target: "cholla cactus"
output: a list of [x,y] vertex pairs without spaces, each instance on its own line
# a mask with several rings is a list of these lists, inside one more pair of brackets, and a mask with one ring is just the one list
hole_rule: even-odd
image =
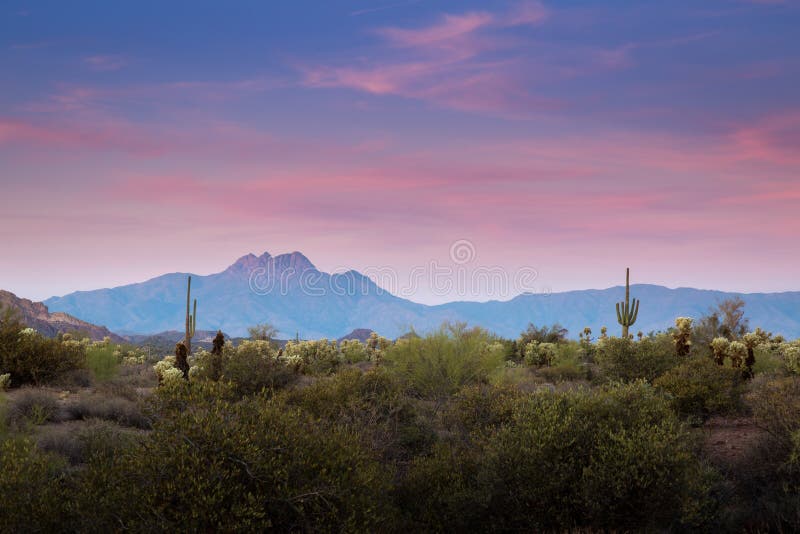
[[162,384],[164,380],[165,373],[171,369],[176,369],[173,362],[170,358],[166,358],[154,364],[153,369],[157,376],[160,384]]
[[38,332],[33,328],[28,327],[23,329],[22,329],[19,334],[22,337],[35,336]]
[[747,355],[746,359],[744,360],[745,370],[744,374],[746,378],[752,378],[753,374],[753,367],[755,363],[755,350],[759,345],[768,343],[770,335],[759,328],[757,328],[755,332],[748,333],[743,336],[743,342],[746,347]]
[[196,380],[202,373],[203,369],[199,366],[194,366],[190,367],[188,375],[190,380]]
[[793,343],[782,343],[780,346],[780,352],[782,353],[786,368],[792,373],[800,375],[800,346],[797,341]]
[[713,339],[710,345],[711,349],[713,353],[714,361],[720,366],[724,364],[724,360],[727,354],[728,348],[730,344],[729,339],[722,337],[718,337]]
[[0,374],[0,391],[4,391],[10,387],[11,380],[11,376],[10,373]]
[[384,352],[392,345],[391,341],[386,338],[379,336],[376,332],[372,332],[366,343],[367,352],[368,352],[370,360],[377,361],[381,360]]
[[680,357],[685,357],[689,355],[692,343],[691,339],[693,318],[679,317],[675,321],[675,330],[673,333],[673,340],[675,344],[677,356]]
[[184,373],[180,369],[174,368],[169,368],[163,371],[162,375],[160,377],[160,386],[171,387],[179,385],[185,381]]
[[607,328],[606,326],[602,326],[601,329],[601,334],[600,339],[602,339],[604,340],[608,338],[607,332]]
[[551,365],[556,355],[556,345],[552,343],[541,343],[537,341],[532,341],[526,346],[525,353],[525,361],[528,366],[547,366]]
[[284,364],[295,372],[300,372],[304,364],[303,359],[299,354],[284,354],[280,356]]
[[747,348],[745,344],[741,342],[737,341],[732,341],[728,346],[727,353],[731,360],[733,368],[741,368],[747,356]]

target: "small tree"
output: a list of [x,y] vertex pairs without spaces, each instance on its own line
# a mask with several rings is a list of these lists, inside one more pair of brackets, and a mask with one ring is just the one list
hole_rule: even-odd
[[274,337],[279,333],[279,330],[274,326],[267,322],[255,325],[248,328],[249,337],[256,342],[258,340],[271,342]]

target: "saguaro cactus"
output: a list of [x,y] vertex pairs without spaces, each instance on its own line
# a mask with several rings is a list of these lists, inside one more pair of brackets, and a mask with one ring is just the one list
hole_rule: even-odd
[[[191,356],[192,352],[192,339],[194,336],[195,328],[197,325],[197,299],[194,299],[194,308],[191,314],[189,311],[189,304],[192,298],[192,277],[190,276],[186,286],[186,333],[183,339],[183,345],[186,350],[186,357]],[[188,362],[178,368],[183,371],[184,377],[189,378],[189,366]],[[176,350],[176,355],[179,359],[178,364],[182,363]]]
[[634,298],[631,305],[630,300],[629,273],[629,268],[626,268],[626,282],[625,301],[616,304],[616,311],[619,324],[622,325],[622,336],[625,340],[629,338],[629,327],[633,325],[637,319],[639,307],[639,300]]

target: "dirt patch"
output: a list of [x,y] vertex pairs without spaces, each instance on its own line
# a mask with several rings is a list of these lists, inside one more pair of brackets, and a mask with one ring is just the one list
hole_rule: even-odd
[[735,464],[756,447],[766,435],[766,431],[758,427],[752,418],[740,417],[713,417],[707,421],[703,427],[705,435],[704,448],[710,458],[717,462],[728,465]]

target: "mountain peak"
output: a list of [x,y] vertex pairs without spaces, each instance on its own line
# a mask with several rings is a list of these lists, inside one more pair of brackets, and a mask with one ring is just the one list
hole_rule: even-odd
[[239,258],[224,271],[228,273],[248,273],[259,266],[263,264],[263,260],[251,253],[249,253]]
[[273,259],[275,266],[280,270],[291,268],[295,270],[295,272],[300,272],[311,269],[316,271],[316,268],[305,255],[298,251],[293,251],[293,252],[276,256]]

